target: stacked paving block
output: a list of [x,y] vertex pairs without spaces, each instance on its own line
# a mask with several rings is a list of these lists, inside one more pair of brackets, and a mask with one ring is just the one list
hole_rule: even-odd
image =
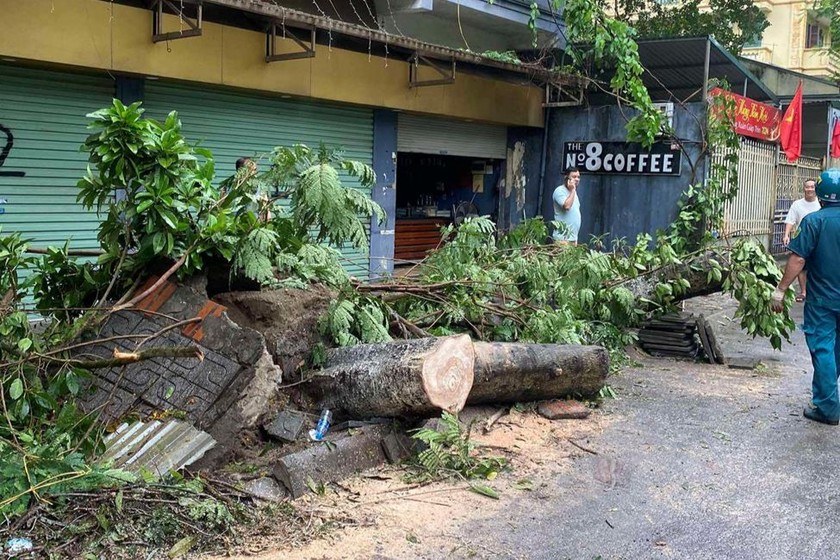
[[639,343],[643,350],[653,355],[659,356],[695,359],[702,356],[712,363],[723,363],[723,356],[708,322],[702,315],[698,316],[682,313],[662,316],[648,321],[638,332]]

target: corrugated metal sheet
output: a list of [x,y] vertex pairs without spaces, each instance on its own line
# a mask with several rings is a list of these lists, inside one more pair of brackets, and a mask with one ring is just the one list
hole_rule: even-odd
[[398,129],[397,144],[399,152],[407,152],[501,159],[506,158],[507,128],[503,126],[463,122],[430,117],[405,114],[401,113],[398,118]]
[[[0,123],[13,134],[13,145],[0,171],[0,199],[4,200],[0,222],[4,233],[20,231],[37,246],[62,245],[69,237],[73,248],[97,248],[96,231],[100,221],[94,212],[86,212],[76,200],[78,190],[76,183],[84,175],[88,156],[79,150],[88,134],[86,114],[111,104],[114,92],[113,79],[0,65]],[[6,145],[7,135],[0,131],[0,151]]]
[[[296,100],[288,100],[228,90],[223,91],[188,85],[153,81],[146,84],[144,105],[148,115],[162,120],[171,110],[177,110],[187,138],[212,151],[215,159],[217,177],[220,181],[234,173],[236,160],[240,157],[270,153],[275,146],[290,146],[299,142],[316,149],[320,143],[343,149],[345,157],[371,164],[373,159],[373,110],[344,106],[319,104]],[[367,279],[369,270],[368,251],[345,246],[342,250],[345,267],[352,275]],[[341,177],[345,185],[362,189],[356,179],[342,172]]]
[[[647,39],[638,41],[638,50],[641,61],[647,71],[642,78],[652,99],[656,101],[669,101],[676,99],[694,102],[702,100],[707,42],[707,37],[679,37],[681,38]],[[708,38],[709,56],[709,71],[707,76],[711,79],[724,80],[731,85],[733,91],[759,101],[776,103],[776,95],[740,61],[713,38]],[[591,105],[614,103],[612,97],[605,94],[591,93],[587,95]],[[608,82],[613,72],[607,69],[600,78]]]
[[162,477],[171,471],[176,471],[192,463],[200,458],[217,443],[208,433],[199,430],[180,420],[169,420],[165,422],[154,421],[120,425],[117,430],[105,439],[106,450],[101,459],[102,463],[137,473],[142,471]]

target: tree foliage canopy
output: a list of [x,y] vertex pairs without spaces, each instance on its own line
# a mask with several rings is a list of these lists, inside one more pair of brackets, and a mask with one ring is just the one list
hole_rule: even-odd
[[813,6],[816,16],[822,19],[829,21],[829,27],[830,41],[829,45],[832,51],[838,56],[840,56],[840,0],[814,0]]
[[655,0],[600,0],[602,7],[608,12],[612,11],[617,19],[633,26],[639,38],[713,36],[724,46],[734,54],[739,54],[745,44],[754,37],[758,37],[769,24],[765,15],[753,2],[738,0],[709,0],[708,5],[700,0],[671,1]]

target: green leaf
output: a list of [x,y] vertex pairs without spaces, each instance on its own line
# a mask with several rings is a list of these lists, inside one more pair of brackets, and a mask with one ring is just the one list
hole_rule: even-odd
[[66,386],[68,391],[74,396],[78,395],[79,389],[79,384],[75,374],[71,371],[66,374],[65,381]]
[[195,536],[189,536],[183,538],[174,544],[170,549],[167,554],[170,559],[178,558],[187,554],[193,547],[197,540]]
[[99,525],[103,530],[107,532],[110,528],[110,522],[103,512],[98,511],[94,513]]
[[18,341],[18,347],[22,352],[26,352],[27,351],[32,347],[33,341],[29,338],[23,338]]
[[19,410],[16,415],[19,421],[24,421],[28,417],[31,410],[29,401],[27,399],[23,399],[19,401]]
[[158,254],[162,251],[165,246],[166,242],[166,237],[162,232],[158,232],[153,235],[152,240],[152,245],[154,253]]
[[9,390],[9,395],[12,400],[16,400],[20,398],[23,394],[24,390],[23,382],[20,378],[16,378],[11,384]]
[[31,433],[27,432],[19,432],[16,436],[18,440],[26,444],[31,444],[36,440]]
[[494,499],[499,499],[499,495],[497,491],[492,488],[488,486],[474,483],[470,483],[470,490],[481,495]]

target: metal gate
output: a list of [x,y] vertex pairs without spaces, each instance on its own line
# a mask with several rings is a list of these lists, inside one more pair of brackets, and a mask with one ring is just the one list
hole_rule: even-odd
[[507,128],[502,126],[452,120],[400,113],[398,119],[397,147],[399,152],[409,152],[482,158],[505,159],[507,155]]
[[[724,221],[722,235],[727,237],[738,236],[753,236],[768,239],[771,232],[770,219],[772,212],[774,196],[774,182],[776,158],[776,145],[742,137],[739,152],[738,177],[738,192],[734,199],[727,203],[724,209]],[[724,154],[714,155],[715,163],[721,162]],[[732,185],[724,185],[726,189]]]
[[770,252],[774,255],[784,254],[785,250],[782,242],[785,226],[784,221],[792,202],[803,196],[803,182],[808,179],[816,179],[819,175],[822,168],[820,158],[806,157],[801,157],[794,163],[789,163],[780,151],[776,174],[776,193],[773,217],[773,233],[770,248]]

